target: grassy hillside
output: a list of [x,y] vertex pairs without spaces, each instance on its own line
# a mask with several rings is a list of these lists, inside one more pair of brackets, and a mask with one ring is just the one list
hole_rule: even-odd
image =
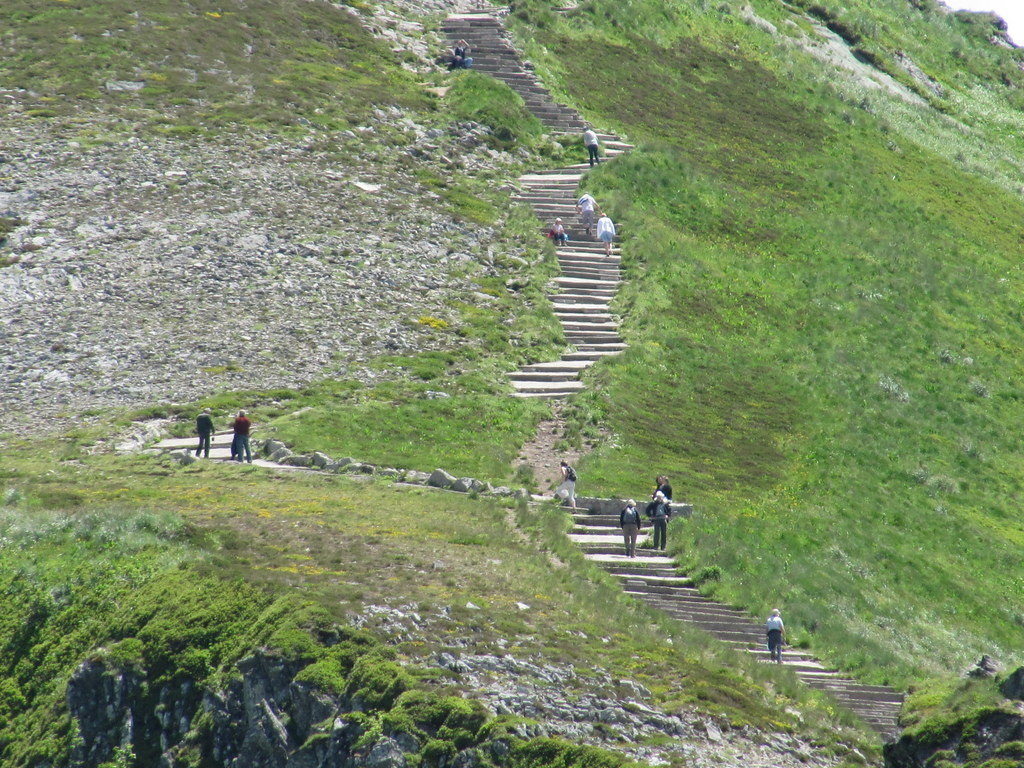
[[[949,15],[929,2],[752,3],[761,23],[747,19],[740,2],[592,2],[565,16],[535,2],[517,3],[510,23],[548,83],[598,125],[623,131],[640,146],[628,157],[598,168],[585,182],[622,227],[628,283],[618,302],[631,349],[590,373],[591,391],[573,402],[569,439],[599,424],[613,436],[580,466],[582,492],[643,496],[646,478],[665,471],[698,514],[673,529],[672,546],[709,591],[758,613],[781,606],[793,641],[871,680],[900,684],[950,677],[983,652],[1020,664],[1016,643],[1024,615],[1019,596],[1021,375],[1020,172],[1024,165],[1021,52],[991,44],[985,17]],[[2,563],[9,603],[3,708],[11,716],[0,745],[13,766],[67,753],[69,730],[60,713],[61,685],[82,655],[98,645],[138,639],[155,669],[177,618],[154,620],[153,597],[178,586],[175,568],[196,575],[196,596],[228,579],[259,596],[245,621],[174,652],[214,680],[243,652],[293,625],[259,618],[297,587],[332,621],[379,600],[451,609],[456,621],[434,625],[438,647],[457,635],[488,651],[509,637],[514,651],[628,670],[668,708],[698,706],[728,722],[794,729],[776,710],[775,690],[800,698],[788,681],[728,667],[717,651],[629,603],[560,539],[562,516],[370,484],[272,477],[239,467],[168,468],[148,458],[116,459],[97,451],[101,432],[86,430],[36,448],[4,435],[3,487],[10,488]],[[376,106],[396,103],[427,116],[437,103],[348,10],[322,3],[146,6],[19,1],[1,42],[5,80],[23,84],[20,119],[74,122],[82,106],[108,118],[108,131],[155,130],[185,137],[219,131],[313,132],[325,141]],[[180,416],[184,434],[196,405],[256,407],[260,427],[297,445],[377,462],[502,478],[512,476],[515,453],[547,407],[506,399],[500,373],[517,361],[552,355],[559,341],[540,288],[552,265],[540,259],[524,292],[510,297],[499,268],[476,285],[497,299],[491,311],[461,308],[459,327],[421,318],[452,339],[452,352],[376,360],[384,385],[322,382],[303,391],[223,392],[200,404],[159,405],[135,417]],[[461,217],[502,224],[505,249],[536,258],[544,249],[522,210],[506,218],[500,180],[422,166],[418,178]],[[516,138],[532,166],[560,162],[567,148],[537,137],[537,125],[479,78],[463,78],[445,106],[455,117],[489,122],[504,145]],[[862,69],[843,69],[814,53],[827,28]],[[819,701],[803,701],[811,727],[833,725]],[[421,661],[433,646],[396,648],[402,660]],[[867,82],[866,69],[892,82],[889,90]],[[105,87],[114,80],[144,85],[136,91]]]
[[[996,172],[936,148],[927,128],[938,123],[980,142],[975,153],[1020,164],[1024,152],[1017,134],[987,145],[979,137],[1003,134],[964,108],[985,100],[997,122],[1019,124],[1020,52],[993,47],[959,19],[929,9],[886,16],[885,34],[863,35],[877,51],[899,45],[946,88],[946,97],[911,109],[903,99],[874,93],[858,102],[848,79],[804,58],[802,70],[773,56],[768,32],[738,19],[736,7],[703,13],[688,5],[638,5],[624,18],[596,2],[563,22],[531,7],[518,12],[525,21],[538,19],[533,45],[563,75],[563,87],[598,121],[623,127],[641,149],[587,177],[586,185],[626,228],[625,261],[631,281],[619,302],[632,348],[594,373],[595,394],[580,398],[580,419],[601,418],[617,438],[584,465],[582,475],[605,492],[641,494],[634,479],[666,470],[699,515],[680,530],[682,556],[693,568],[716,567],[722,580],[708,589],[761,611],[781,602],[800,642],[876,679],[905,683],[916,675],[949,675],[985,651],[1012,662],[1021,620],[1017,567],[1022,525],[1015,508],[1020,488],[1020,323],[1019,226],[1024,210],[1018,191]],[[850,5],[833,13],[867,29],[884,10]],[[780,27],[809,22],[766,2],[757,8]],[[609,66],[628,56],[630,68]]]
[[[367,479],[266,473],[258,468],[202,464],[182,471],[152,459],[78,455],[41,472],[52,445],[9,444],[21,457],[5,466],[3,485],[23,489],[8,493],[3,507],[0,585],[9,605],[2,622],[4,727],[0,732],[0,757],[5,765],[63,764],[74,740],[63,697],[67,679],[84,656],[136,664],[152,687],[188,677],[216,687],[231,678],[235,661],[262,645],[309,665],[302,678],[339,692],[368,682],[352,666],[364,656],[380,666],[402,661],[401,688],[443,696],[459,691],[459,681],[429,663],[435,651],[456,647],[463,653],[494,653],[551,664],[576,664],[578,692],[604,683],[609,670],[644,684],[667,711],[699,710],[734,728],[796,729],[795,712],[779,710],[781,700],[800,708],[804,731],[817,732],[820,748],[841,754],[852,744],[874,755],[870,736],[861,736],[819,697],[800,690],[787,675],[749,666],[737,670],[733,656],[624,597],[612,578],[587,563],[564,538],[565,515],[554,508],[534,510],[427,489],[403,489]],[[323,639],[361,615],[364,632],[351,631],[340,645]],[[368,711],[388,728],[394,692]],[[368,605],[415,613],[416,626]],[[154,745],[135,745],[139,764],[151,764]],[[192,741],[199,746],[210,723],[196,722]],[[601,766],[623,762],[605,755]]]

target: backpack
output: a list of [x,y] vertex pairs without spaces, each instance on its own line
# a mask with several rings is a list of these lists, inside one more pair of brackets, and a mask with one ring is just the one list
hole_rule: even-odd
[[577,478],[576,472],[573,467],[567,465],[566,472],[566,479],[572,482],[576,482]]

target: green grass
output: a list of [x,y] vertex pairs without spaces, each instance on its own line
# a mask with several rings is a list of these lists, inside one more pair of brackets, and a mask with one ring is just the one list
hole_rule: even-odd
[[[529,5],[531,47],[590,118],[643,141],[639,150],[588,175],[583,183],[623,226],[627,285],[617,300],[630,350],[589,373],[592,392],[577,398],[571,412],[573,434],[604,423],[615,437],[580,464],[589,493],[642,496],[652,475],[667,471],[680,497],[696,504],[697,516],[675,528],[675,545],[692,571],[716,567],[722,576],[703,588],[760,613],[782,601],[793,637],[830,661],[874,680],[904,684],[917,676],[950,676],[985,651],[1013,663],[1021,618],[1013,606],[1015,557],[1023,532],[1012,510],[1020,493],[1018,351],[1023,342],[1018,305],[1021,199],[999,174],[958,159],[941,117],[875,96],[858,106],[836,86],[822,86],[805,59],[798,75],[723,5],[706,13],[694,6],[638,4],[623,16],[597,1],[562,23]],[[864,40],[874,33],[866,5],[828,11]],[[969,129],[983,134],[1010,114],[1005,84],[988,90],[993,123]],[[1021,163],[1024,149],[1014,137],[978,150]],[[981,98],[980,83],[956,82],[957,106]],[[926,62],[925,51],[909,29],[893,33]],[[958,22],[927,17],[950,40],[961,32]],[[991,53],[1012,64],[1017,52]]]
[[[497,652],[574,664],[579,671],[601,666],[643,683],[670,712],[698,706],[724,723],[771,729],[796,727],[777,699],[789,696],[829,749],[845,750],[836,740],[873,752],[872,742],[829,713],[827,703],[755,664],[733,668],[733,655],[624,597],[613,579],[592,566],[565,539],[566,515],[555,507],[506,507],[495,501],[336,476],[274,475],[251,468],[206,463],[182,469],[149,456],[122,458],[99,454],[70,463],[52,463],[48,476],[36,470],[52,457],[50,446],[22,447],[3,480],[9,504],[0,523],[0,587],[9,598],[0,631],[4,648],[0,708],[7,707],[0,748],[5,765],[23,766],[66,755],[72,731],[62,699],[64,682],[83,657],[138,669],[153,696],[186,676],[213,686],[224,682],[236,660],[262,645],[299,664],[302,679],[329,691],[353,693],[372,705],[367,734],[412,719],[442,740],[476,739],[467,723],[480,714],[401,693],[414,690],[454,690],[437,672],[416,672],[436,651],[457,644],[464,653]],[[407,607],[421,615],[420,629],[393,640],[389,652],[374,650],[395,629],[371,619],[362,634],[344,630],[345,643],[323,645],[314,637],[334,637],[353,611],[380,604]],[[67,511],[56,498],[64,487],[84,492],[87,508]],[[134,744],[139,766],[155,758],[145,734]],[[581,672],[580,690],[601,681]],[[391,710],[376,726],[372,709]],[[393,669],[394,658],[411,665]]]
[[[643,497],[652,476],[665,471],[697,515],[673,525],[672,546],[706,591],[759,613],[780,604],[793,642],[867,679],[937,691],[982,651],[1019,664],[1018,556],[1024,530],[1015,511],[1021,492],[1021,369],[1020,174],[1024,169],[1021,52],[990,46],[985,17],[945,14],[934,3],[893,0],[815,3],[813,14],[925,103],[921,106],[870,88],[805,53],[796,43],[816,34],[806,10],[762,0],[752,6],[779,30],[776,36],[744,21],[739,1],[616,4],[594,0],[563,16],[532,0],[517,4],[511,22],[555,94],[576,103],[595,124],[624,131],[642,146],[627,158],[601,166],[584,181],[622,227],[627,285],[616,302],[630,349],[587,373],[591,388],[571,405],[569,441],[611,435],[579,468],[586,492]],[[345,481],[265,478],[246,468],[172,466],[89,455],[99,428],[70,434],[46,456],[15,443],[0,477],[23,493],[22,511],[182,514],[196,550],[166,534],[140,563],[179,558],[198,573],[243,579],[273,594],[300,587],[326,607],[394,598],[453,608],[452,634],[490,648],[498,636],[529,638],[509,648],[579,662],[602,658],[645,681],[664,705],[706,707],[725,720],[770,725],[778,704],[689,636],[628,604],[560,538],[565,522],[557,513],[515,511],[525,544],[508,528],[508,511],[490,502]],[[208,11],[164,4],[111,23],[116,3],[98,7],[21,1],[9,11],[10,40],[0,71],[10,84],[32,83],[24,105],[27,119],[56,120],[83,106],[185,138],[233,124],[289,131],[299,115],[325,133],[365,117],[373,104],[396,103],[426,114],[434,107],[347,11],[327,5],[253,4]],[[467,226],[502,228],[492,274],[466,278],[494,302],[453,302],[448,315],[418,321],[458,350],[371,361],[385,383],[365,389],[351,382],[321,382],[303,391],[220,393],[199,404],[152,407],[134,417],[177,417],[186,434],[196,406],[211,405],[220,419],[242,406],[254,410],[261,436],[279,436],[297,448],[496,480],[511,476],[515,453],[545,409],[510,399],[501,374],[521,362],[553,358],[562,340],[542,294],[554,264],[527,212],[509,207],[501,178],[416,167],[413,176]],[[491,126],[494,147],[525,149],[537,166],[562,160],[571,144],[542,140],[539,126],[503,85],[470,71],[455,76],[446,111]],[[919,722],[947,723],[959,704],[935,693]],[[944,90],[934,95],[893,60],[902,49]],[[106,93],[109,78],[145,82],[142,91]],[[332,659],[308,674],[341,685]],[[223,64],[194,71],[188,55],[212,56]],[[86,141],[113,141],[113,126],[91,128]],[[536,548],[587,576],[571,579]],[[661,655],[668,635],[679,639],[668,661]],[[512,608],[518,599],[537,608],[527,617]],[[567,625],[585,633],[585,643],[564,634]],[[430,649],[400,648],[412,657]]]
[[491,130],[488,140],[495,148],[510,149],[518,145],[531,145],[539,139],[544,130],[541,122],[529,112],[520,96],[504,83],[490,76],[470,70],[457,72],[452,86],[446,96],[451,116],[456,119],[474,121],[488,126]]

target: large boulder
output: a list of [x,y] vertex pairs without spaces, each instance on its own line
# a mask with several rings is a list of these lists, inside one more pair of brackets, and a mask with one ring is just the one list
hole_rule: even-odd
[[438,488],[451,489],[457,480],[454,476],[442,469],[435,469],[428,478],[427,485]]
[[269,460],[280,463],[294,454],[290,449],[283,445],[282,445],[269,455]]
[[271,456],[277,451],[286,447],[285,443],[274,439],[267,439],[264,444],[263,449],[266,455]]

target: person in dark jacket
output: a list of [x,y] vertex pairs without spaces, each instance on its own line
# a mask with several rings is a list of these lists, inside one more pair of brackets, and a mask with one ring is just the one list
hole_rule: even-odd
[[[656,478],[656,487],[655,494],[659,491],[662,492],[667,502],[671,503],[673,498],[672,489],[667,476],[663,475]],[[654,498],[654,494],[652,492],[652,499]]]
[[625,557],[635,557],[636,542],[640,531],[642,527],[642,518],[636,506],[636,502],[630,498],[620,514],[620,527],[622,528],[626,553]]
[[211,439],[214,430],[214,426],[210,409],[206,408],[198,416],[196,420],[196,428],[198,435],[198,445],[195,451],[195,456],[199,457],[202,451],[204,454],[204,458],[209,458]]
[[654,499],[647,507],[647,514],[653,524],[653,548],[662,550],[666,549],[667,537],[667,524],[671,514],[671,508],[662,491],[655,491]]

